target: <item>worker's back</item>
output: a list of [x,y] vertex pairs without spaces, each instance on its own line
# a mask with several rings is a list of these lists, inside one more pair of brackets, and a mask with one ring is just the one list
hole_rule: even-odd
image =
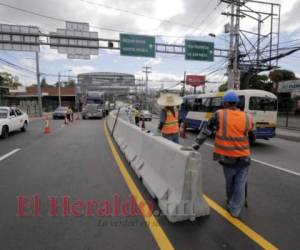
[[226,109],[218,111],[218,128],[215,139],[215,143],[214,152],[221,155],[225,156],[236,157],[244,157],[250,155],[249,143],[248,134],[252,127],[252,123],[250,115],[238,109]]

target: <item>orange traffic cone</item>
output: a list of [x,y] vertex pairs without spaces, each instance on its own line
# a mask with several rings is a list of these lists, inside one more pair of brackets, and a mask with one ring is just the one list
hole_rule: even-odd
[[143,131],[145,128],[145,120],[146,119],[142,118],[141,127]]
[[51,129],[49,123],[49,119],[47,115],[45,118],[45,122],[44,133],[47,134],[51,133]]
[[180,137],[182,138],[186,138],[186,127],[184,122],[182,122],[180,128]]

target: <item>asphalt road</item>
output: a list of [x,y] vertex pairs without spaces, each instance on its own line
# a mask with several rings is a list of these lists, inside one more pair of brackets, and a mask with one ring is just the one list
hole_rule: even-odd
[[[45,123],[43,119],[37,119],[39,120],[34,120],[30,121],[29,125],[26,132],[17,131],[10,133],[9,137],[5,139],[0,139],[0,155],[3,155],[17,148],[22,148],[27,147],[34,143],[42,138],[47,135],[44,134],[44,127]],[[49,123],[52,131],[55,132],[60,129],[64,126],[64,120],[50,120]]]
[[[132,217],[114,216],[110,217],[105,216],[101,217],[96,216],[97,206],[93,210],[93,216],[84,215],[79,217],[73,215],[63,216],[63,211],[61,201],[64,196],[68,196],[71,201],[78,199],[83,201],[94,200],[112,202],[115,194],[119,196],[121,201],[128,201],[130,193],[114,162],[103,131],[103,121],[96,120],[78,121],[71,125],[58,129],[51,134],[44,136],[38,136],[24,146],[22,135],[18,136],[20,144],[16,141],[14,147],[20,147],[21,151],[0,162],[0,192],[1,202],[0,225],[0,235],[1,249],[52,249],[142,249],[145,245],[149,249],[157,249],[156,245],[148,228],[144,226],[137,227],[129,226],[133,223],[143,223],[143,218],[139,216]],[[18,211],[17,204],[17,196],[31,196],[39,194],[41,216],[16,216]],[[57,197],[58,215],[54,216],[49,216],[50,206],[49,197]],[[128,225],[121,226],[117,223],[126,223],[121,219],[126,219]],[[9,141],[1,141],[1,149],[4,144]],[[27,213],[31,212],[31,208],[25,209]],[[109,222],[107,226],[104,221]]]
[[[299,154],[300,150],[300,143],[298,142],[278,138],[274,138],[269,140],[257,140],[251,147],[251,155],[254,160],[261,161],[267,164],[274,165],[274,166],[293,171],[300,173],[300,166],[299,162],[300,158]],[[154,119],[150,122],[146,122],[147,128],[154,132],[156,131],[158,120]],[[192,143],[197,135],[198,134],[192,131],[188,131],[187,134],[188,139],[187,142]],[[204,147],[211,147],[207,144],[213,145],[213,140],[208,139]],[[187,140],[182,140],[181,139],[182,143]]]
[[[252,157],[252,162],[249,174],[248,187],[248,196],[249,208],[243,210],[241,216],[243,222],[262,235],[272,243],[281,249],[300,249],[300,242],[298,238],[300,230],[300,201],[299,197],[300,189],[300,166],[299,161],[300,143],[277,138],[267,141],[259,140],[251,147]],[[200,149],[203,159],[204,192],[215,201],[225,207],[225,200],[224,179],[222,170],[218,163],[212,161],[212,150],[213,140],[208,140]],[[187,139],[180,139],[180,143],[184,145],[192,145],[197,134],[192,132],[187,132]],[[158,121],[154,119],[152,122],[146,122],[146,127],[152,131],[156,130]],[[249,249],[243,245],[242,249]]]
[[[77,121],[72,125],[61,127],[62,121],[52,121],[54,132],[48,135],[44,135],[39,121],[33,122],[27,133],[17,133],[6,140],[0,140],[0,157],[14,149],[21,148],[18,152],[5,159],[0,161],[0,195],[1,199],[0,228],[1,249],[143,249],[157,249],[158,247],[142,216],[98,216],[99,206],[93,209],[93,216],[87,216],[87,205],[81,209],[86,215],[76,217],[73,210],[69,207],[69,215],[64,214],[61,201],[63,197],[68,197],[73,205],[77,199],[85,202],[91,200],[111,202],[117,195],[122,202],[130,199],[130,192],[115,162],[104,135],[103,120],[90,120],[86,121]],[[242,212],[241,219],[248,226],[280,249],[300,249],[299,233],[300,229],[300,177],[258,162],[253,162],[249,176],[249,207]],[[175,249],[261,249],[258,245],[212,209],[210,217],[198,218],[195,222],[170,223],[162,216],[156,217]],[[299,167],[297,163],[298,144],[278,139],[260,143],[254,147],[253,152],[257,160],[299,172]],[[221,168],[211,160],[212,149],[208,144],[201,148],[203,159],[203,185],[205,194],[224,207],[224,181]],[[40,216],[17,216],[18,210],[17,196],[27,196],[31,197],[36,194],[40,203]],[[127,164],[127,170],[145,199],[155,203]],[[58,202],[57,214],[51,217],[50,197]],[[182,144],[190,144],[196,135],[189,133],[189,139],[182,140]],[[24,209],[26,213],[33,211],[33,202],[31,198],[28,208]],[[154,123],[146,123],[150,127],[157,127]],[[286,151],[280,150],[286,146]]]

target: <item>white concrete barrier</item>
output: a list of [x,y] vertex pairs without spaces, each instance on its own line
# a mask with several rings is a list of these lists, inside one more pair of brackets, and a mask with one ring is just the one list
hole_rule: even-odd
[[[202,197],[202,180],[201,157],[198,152],[180,150],[181,146],[163,138],[149,134],[143,131],[138,127],[122,119],[118,119],[114,131],[113,136],[128,161],[138,176],[142,179],[143,183],[153,198],[157,198],[159,206],[163,214],[167,217],[169,221],[173,222],[185,220],[193,220],[197,217],[209,214],[209,207]],[[107,119],[107,125],[111,131],[115,121],[115,114],[111,113]]]

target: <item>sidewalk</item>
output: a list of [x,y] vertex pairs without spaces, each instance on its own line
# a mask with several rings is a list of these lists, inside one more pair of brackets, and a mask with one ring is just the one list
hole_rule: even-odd
[[300,142],[300,130],[294,130],[283,128],[276,128],[276,137],[279,138],[285,139],[293,141]]

